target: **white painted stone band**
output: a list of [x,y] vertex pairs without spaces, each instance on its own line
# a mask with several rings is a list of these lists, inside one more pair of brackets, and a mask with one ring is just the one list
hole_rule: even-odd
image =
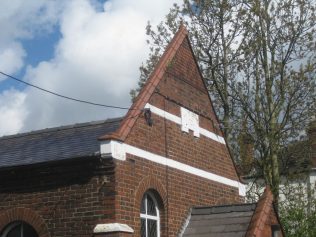
[[152,112],[160,116],[165,118],[178,124],[181,125],[181,118],[168,112],[167,112],[152,105],[147,103],[145,106],[145,108],[149,108],[151,111]]
[[[147,103],[145,107],[145,108],[149,108],[151,111],[153,113],[160,116],[165,118],[180,125],[182,125],[182,121],[181,117],[179,117],[163,110],[156,107],[152,105]],[[203,128],[199,127],[199,133],[213,140],[226,145],[224,137],[218,136],[218,135]]]
[[97,224],[94,229],[93,232],[95,234],[107,233],[112,232],[121,232],[130,233],[134,233],[134,230],[132,228],[125,224],[117,223],[109,223],[105,224]]
[[211,173],[201,169],[196,168],[191,166],[168,158],[146,151],[133,146],[115,141],[105,141],[101,143],[101,155],[107,157],[111,157],[122,160],[126,160],[126,153],[140,157],[153,162],[173,168],[213,181],[237,188],[239,189],[239,196],[245,196],[245,187],[246,186],[235,180],[229,179],[222,176]]
[[200,128],[200,134],[204,135],[204,136],[216,141],[223,144],[226,144],[225,139],[223,137],[216,135],[216,134],[209,131],[205,129],[200,127],[199,130]]

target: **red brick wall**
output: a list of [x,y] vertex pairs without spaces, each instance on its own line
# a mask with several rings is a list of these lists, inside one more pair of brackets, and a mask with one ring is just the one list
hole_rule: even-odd
[[[280,224],[277,217],[273,207],[274,206],[270,205],[269,216],[269,217],[264,225],[263,229],[258,237],[272,236],[272,225],[279,225],[280,227]],[[279,234],[279,236],[277,237],[283,237],[282,231],[280,229]]]
[[[116,177],[117,195],[116,203],[117,211],[116,218],[118,222],[130,225],[135,231],[134,236],[140,236],[140,205],[143,194],[149,189],[157,190],[157,197],[161,198],[162,224],[161,230],[162,236],[177,236],[188,215],[189,209],[193,206],[201,206],[240,202],[241,198],[238,194],[238,189],[202,178],[185,172],[152,162],[136,156],[127,155],[127,161],[117,161]],[[153,126],[148,126],[143,116],[138,119],[127,138],[126,143],[182,163],[232,179],[238,180],[233,163],[226,146],[203,136],[196,138],[191,133],[182,133],[180,125],[152,113]],[[184,41],[174,59],[169,64],[167,72],[150,99],[150,104],[175,115],[180,116],[180,105],[200,115],[200,126],[217,134],[222,135],[216,126],[217,121],[199,73],[193,58],[187,41]]]
[[39,167],[27,168],[4,171],[0,171],[0,233],[10,222],[19,220],[27,222],[35,228],[41,237],[58,236],[68,237],[79,236],[92,236],[93,230],[96,224],[110,222],[114,221],[114,197],[115,193],[114,186],[114,164],[110,160],[105,163],[101,163],[98,159],[94,159],[89,156],[89,161],[85,160],[80,160],[64,163]]
[[[255,211],[253,215],[246,234],[246,237],[261,237],[272,236],[272,226],[275,225],[279,227],[281,226],[281,224],[278,219],[276,209],[274,208],[273,199],[273,195],[269,187],[266,187],[265,191],[264,192],[257,203]],[[284,236],[282,231],[280,227],[280,229],[278,232],[278,237],[282,237]]]
[[[152,190],[159,204],[161,219],[161,230],[162,236],[176,236],[183,225],[192,206],[200,206],[239,202],[241,201],[237,188],[212,181],[134,156],[128,154],[126,161],[108,159],[104,164],[97,159],[93,160],[71,161],[67,163],[20,169],[12,171],[0,171],[0,231],[11,221],[19,218],[31,224],[40,233],[41,237],[54,236],[92,236],[92,231],[96,224],[117,222],[129,225],[135,230],[135,234],[111,233],[106,236],[139,236],[140,224],[140,205],[142,197],[147,190]],[[153,127],[148,126],[142,115],[137,121],[127,138],[126,143],[179,162],[235,180],[239,180],[226,146],[203,136],[195,138],[192,133],[183,133],[178,125],[152,113]],[[200,115],[200,126],[217,134],[222,135],[218,128],[217,121],[199,73],[191,53],[189,43],[185,40],[173,60],[169,63],[167,71],[150,99],[149,103],[172,114],[180,116],[180,105]],[[19,213],[12,215],[17,207],[21,208]]]

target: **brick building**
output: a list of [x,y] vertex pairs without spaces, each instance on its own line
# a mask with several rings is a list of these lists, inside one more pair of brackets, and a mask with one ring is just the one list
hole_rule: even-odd
[[241,203],[245,195],[245,189],[238,176],[221,131],[206,88],[192,51],[188,38],[186,29],[182,26],[170,43],[151,76],[124,118],[67,126],[4,137],[0,139],[0,237],[27,236],[51,237],[56,236],[177,236],[185,231],[192,206],[208,206]]

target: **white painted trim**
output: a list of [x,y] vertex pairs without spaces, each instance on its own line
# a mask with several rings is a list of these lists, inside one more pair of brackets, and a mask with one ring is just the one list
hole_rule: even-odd
[[205,129],[200,127],[199,130],[200,128],[200,134],[201,134],[211,139],[219,142],[223,144],[226,144],[225,139],[223,137],[219,136],[216,134]]
[[154,220],[158,221],[159,219],[159,217],[145,214],[143,214],[141,212],[140,217],[146,219]]
[[132,228],[125,224],[117,223],[109,223],[107,224],[97,224],[94,229],[93,232],[95,234],[105,233],[112,232],[119,232],[134,233],[134,230]]
[[112,140],[108,140],[101,143],[100,152],[102,157],[112,157],[116,159],[122,160],[126,160],[126,153],[124,149],[123,145],[121,142]]
[[239,183],[239,188],[238,186],[239,190],[239,195],[245,197],[246,195],[246,185],[239,182],[238,185]]
[[[145,106],[145,108],[149,108],[151,111],[153,113],[157,115],[165,118],[182,126],[182,121],[181,117],[179,117],[163,110],[156,107],[148,103]],[[222,137],[212,132],[200,127],[198,127],[199,129],[199,133],[206,137],[223,144],[226,144],[225,139]],[[195,133],[196,135],[196,132]]]
[[193,135],[196,137],[200,137],[199,117],[199,115],[194,113],[191,111],[185,108],[181,107],[180,112],[181,110],[181,130],[188,133],[190,129],[192,132],[193,130]]
[[[196,168],[191,166],[171,159],[152,153],[130,145],[121,142],[121,148],[123,152],[140,157],[153,162],[166,166],[186,172],[206,179],[234,187],[239,189],[239,196],[245,196],[245,185],[235,180],[230,179],[201,169]],[[103,150],[109,150],[107,149],[103,149],[102,147],[111,144],[115,144],[110,142],[101,142],[101,151],[101,156]]]
[[145,108],[149,108],[151,111],[151,112],[155,113],[155,114],[165,118],[180,125],[182,124],[181,122],[181,118],[168,112],[167,112],[152,105],[147,103],[145,106]]

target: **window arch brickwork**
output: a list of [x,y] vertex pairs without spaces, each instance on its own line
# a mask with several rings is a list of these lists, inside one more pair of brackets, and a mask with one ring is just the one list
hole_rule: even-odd
[[159,197],[156,197],[158,202],[162,202],[157,204],[163,205],[163,207],[166,207],[167,205],[167,193],[164,186],[161,183],[158,179],[152,176],[147,176],[143,178],[136,189],[135,196],[135,200],[136,202],[134,206],[138,208],[141,204],[142,199],[144,194],[149,190],[155,190],[159,195]]
[[30,209],[26,208],[15,208],[5,211],[1,212],[0,215],[0,232],[10,223],[16,221],[23,221],[27,223],[33,227],[36,231],[38,233],[39,237],[50,237],[47,227],[44,221],[37,213]]

